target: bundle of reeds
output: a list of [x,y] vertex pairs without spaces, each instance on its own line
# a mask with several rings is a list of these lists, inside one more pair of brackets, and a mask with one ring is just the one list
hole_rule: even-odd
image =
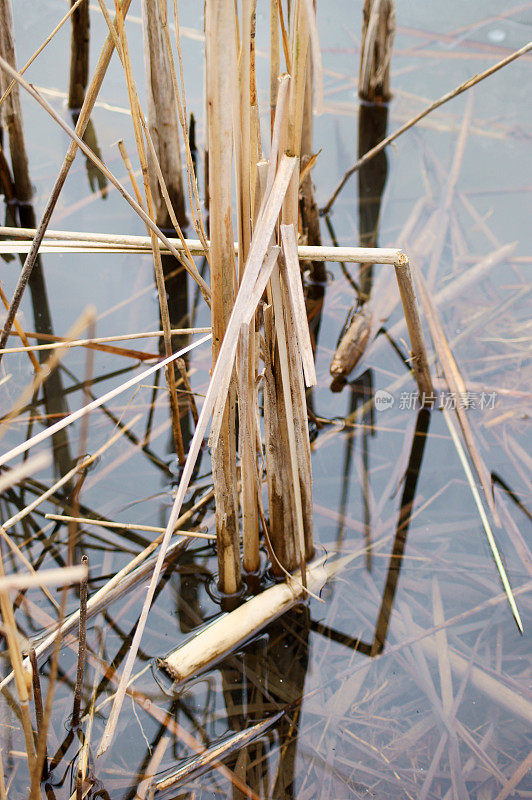
[[[84,234],[48,234],[45,245],[101,251],[120,248],[129,253],[152,251],[165,358],[149,369],[18,445],[0,458],[0,465],[18,456],[163,367],[166,374],[175,448],[182,470],[172,510],[151,567],[149,585],[99,749],[103,754],[112,740],[152,601],[209,425],[215,503],[219,590],[226,596],[238,594],[244,577],[260,573],[261,532],[273,573],[289,581],[275,593],[273,606],[259,596],[253,606],[262,610],[239,627],[235,642],[244,639],[281,610],[320,587],[326,577],[318,564],[306,569],[314,553],[312,518],[312,480],[306,390],[317,382],[299,264],[301,259],[318,263],[340,259],[395,265],[414,355],[414,370],[421,392],[432,389],[408,260],[399,250],[335,249],[316,246],[317,210],[311,196],[312,85],[322,86],[314,6],[311,0],[292,1],[286,20],[281,2],[270,0],[270,127],[261,131],[255,79],[255,0],[205,0],[205,27],[208,154],[209,242],[206,235],[189,141],[182,73],[177,2],[173,3],[176,43],[171,42],[166,0],[144,0],[145,60],[149,99],[147,117],[141,107],[132,68],[125,22],[130,0],[115,0],[116,16],[112,21],[104,3],[99,4],[110,31],[73,131],[38,92],[16,72],[13,58],[0,58],[5,77],[25,89],[53,118],[73,140],[38,228],[18,233],[33,238],[2,333],[2,344],[6,341],[25,287],[31,275],[55,205],[78,147],[123,197],[147,227],[149,237],[118,237]],[[175,352],[173,336],[194,332],[172,321],[163,256],[176,258],[196,283],[211,311],[212,375],[188,448],[182,430],[184,410],[177,401],[175,364],[194,344]],[[133,187],[133,197],[82,137],[114,48],[123,66],[142,181],[140,188],[123,142],[118,145]],[[21,704],[35,797],[44,761],[45,731],[33,753],[21,654],[5,589],[1,599],[5,626],[11,630],[9,645]],[[185,147],[190,215],[200,240],[185,240],[181,226],[185,223],[184,198],[180,177],[179,134]],[[72,332],[70,345],[103,346],[92,331],[84,341],[78,338],[90,315]],[[210,287],[199,273],[192,255],[203,253],[210,267]],[[93,456],[61,475],[62,485],[87,467]],[[45,366],[56,366],[69,343],[62,341]],[[28,391],[35,392],[48,373],[43,370]],[[181,379],[189,388],[186,364],[180,364]],[[34,359],[25,331],[15,328]],[[80,649],[86,606],[80,610]],[[236,238],[233,227],[233,195],[236,199]],[[60,636],[53,637],[56,667]],[[64,630],[64,607],[60,612],[58,631]],[[267,485],[268,505],[263,500],[263,485]],[[79,522],[78,510],[67,521]],[[313,239],[307,247],[301,233]],[[114,583],[107,590],[116,597]]]

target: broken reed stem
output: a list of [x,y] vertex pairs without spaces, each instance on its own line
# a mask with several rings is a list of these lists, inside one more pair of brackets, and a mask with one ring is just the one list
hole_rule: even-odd
[[[87,593],[88,573],[83,579],[80,586],[80,605],[79,624],[78,639],[79,643],[78,650],[78,658],[71,725],[72,730],[78,729],[80,718],[81,699],[84,676],[86,655],[86,632],[87,610]],[[81,564],[88,568],[88,556],[82,555]]]
[[[28,282],[38,255],[39,247],[76,154],[80,142],[73,140],[68,150],[44,211],[32,245],[18,279],[16,287],[0,338],[0,351],[4,348]],[[84,134],[98,94],[110,61],[114,47],[110,34],[106,40],[103,48],[94,74],[89,86],[75,129],[76,135],[81,138]],[[122,11],[126,13],[132,0],[123,0]],[[20,76],[11,73],[11,77],[20,83]],[[0,352],[0,363],[3,356]]]
[[370,150],[351,167],[345,174],[327,202],[319,212],[323,215],[328,214],[337,197],[351,176],[365,164],[397,138],[416,124],[427,115],[450,100],[471,88],[521,56],[532,50],[532,41],[496,64],[481,73],[474,76],[456,88],[442,96],[408,121]]
[[395,0],[364,0],[358,92],[360,98],[368,102],[374,103],[387,102],[391,99],[390,82],[390,68],[393,42],[395,31]]
[[[124,18],[116,2],[118,39],[120,43],[120,54],[125,74],[137,149],[142,172],[146,202],[146,211],[151,220],[155,222],[155,209],[152,193],[149,172],[140,119],[140,110],[137,92],[132,72],[128,44],[124,26]],[[163,270],[158,240],[154,232],[150,231],[155,274],[164,338],[165,356],[172,355],[171,329]],[[169,393],[173,435],[177,455],[180,465],[184,465],[185,457],[180,421],[179,406],[177,397],[174,367],[171,363],[165,368],[165,372]]]
[[[302,574],[296,574],[285,582],[275,585],[252,597],[232,612],[218,618],[178,649],[159,661],[159,665],[169,673],[178,683],[204,669],[228,653],[297,603],[305,593],[301,582]],[[329,574],[319,561],[316,565],[308,565],[308,587],[314,594],[320,591],[326,582]]]
[[71,18],[71,48],[70,77],[68,99],[68,108],[76,111],[82,108],[89,76],[90,28],[90,21],[89,0],[79,4],[75,0],[71,0],[71,6],[77,6]]
[[409,335],[411,348],[413,373],[418,386],[421,404],[432,403],[433,389],[423,331],[414,286],[411,267],[407,257],[403,256],[398,261],[395,267],[396,276]]
[[[207,118],[209,142],[209,168],[211,287],[212,296],[211,315],[213,337],[212,342],[212,362],[216,364],[233,304],[235,281],[235,265],[233,245],[232,206],[232,153],[233,149],[232,118],[232,83],[236,69],[234,49],[234,8],[232,0],[207,0],[205,5]],[[236,470],[235,390],[233,382],[229,388],[220,437],[211,454],[216,504],[216,529],[218,545],[219,589],[224,593],[230,595],[238,591],[241,583],[240,553],[238,527],[238,507]]]

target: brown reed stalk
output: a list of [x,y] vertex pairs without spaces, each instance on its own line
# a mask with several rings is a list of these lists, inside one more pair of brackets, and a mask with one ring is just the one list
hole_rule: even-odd
[[[59,634],[55,641],[54,649],[50,664],[47,693],[44,710],[42,725],[38,735],[35,762],[31,772],[31,782],[29,800],[41,800],[41,785],[47,749],[47,737],[52,713],[53,703],[59,665],[59,660],[62,638]],[[68,589],[64,587],[62,591],[58,623],[59,631],[64,618]]]
[[[36,654],[32,643],[28,650],[28,658],[30,663],[32,674],[32,681],[36,723],[38,736],[42,730],[44,715],[40,677]],[[47,776],[47,755],[45,751],[45,757],[44,761],[45,767],[43,771],[43,777]]]
[[[99,756],[107,750],[112,740],[147,619],[175,523],[185,497],[211,414],[215,408],[217,399],[221,400],[221,409],[225,408],[227,397],[229,393],[239,335],[242,324],[249,323],[264,292],[279,250],[270,246],[272,235],[295,165],[295,159],[283,155],[254,236],[243,280],[237,295],[229,323],[214,366],[209,386],[194,433],[161,546],[123,671],[110,715],[98,751]],[[225,416],[222,410],[217,419],[222,420],[213,439],[216,448]],[[232,14],[232,9],[223,9],[224,13]],[[213,421],[213,434],[216,421],[216,415]]]
[[[164,177],[173,208],[182,227],[187,225],[181,174],[182,170],[179,141],[179,125],[177,116],[170,62],[165,42],[164,26],[167,22],[166,0],[142,0],[142,10],[145,66],[147,93],[147,121],[161,171]],[[170,227],[171,221],[157,181],[155,168],[150,154],[148,160],[151,188],[156,215],[157,224],[164,229]]]
[[392,48],[395,31],[395,0],[364,0],[358,92],[360,98],[368,102],[375,103],[387,102],[391,98],[390,83],[390,71]]
[[[174,95],[177,105],[179,121],[182,128],[187,164],[188,187],[190,204],[195,229],[200,240],[204,244],[206,258],[209,263],[209,250],[201,210],[202,205],[200,201],[191,149],[187,118],[186,99],[184,83],[179,21],[177,0],[173,0],[175,37],[178,56],[179,72],[181,95],[177,86],[177,73],[175,68],[168,26],[164,23],[165,42],[171,67],[171,74],[174,87]],[[161,6],[166,0],[159,0]]]
[[[257,127],[254,53],[254,29],[256,0],[243,0],[238,72],[239,84],[238,104],[234,127],[240,134],[234,136],[237,180],[237,212],[239,245],[238,256],[238,274],[241,281],[251,241],[257,161],[260,133]],[[246,572],[255,573],[259,567],[259,531],[256,474],[256,428],[255,424],[257,357],[256,322],[253,318],[249,327],[242,330],[237,369],[239,376],[238,406],[240,438],[242,517],[243,565]],[[239,22],[235,10],[235,28]]]
[[[233,247],[232,204],[232,84],[236,69],[234,49],[234,10],[232,0],[207,0],[205,10],[207,76],[207,117],[209,144],[209,170],[211,285],[212,298],[211,315],[213,336],[212,343],[212,358],[214,365],[218,357],[233,304],[235,281],[235,264]],[[238,503],[236,489],[235,388],[232,382],[225,407],[220,438],[212,451],[213,476],[216,502],[216,527],[218,546],[219,587],[222,592],[233,595],[239,588],[241,581],[238,523]]]
[[[80,142],[73,140],[70,145],[44,211],[29,253],[19,276],[15,290],[0,338],[0,363],[2,358],[1,351],[5,346],[26,287],[37,259],[39,248],[62,189],[76,154]],[[86,95],[75,129],[78,137],[82,137],[87,127],[98,94],[113,53],[114,45],[110,34],[104,43],[98,63]],[[129,8],[131,0],[123,0],[122,9],[125,15]],[[19,76],[11,75],[16,81],[20,83]],[[6,4],[8,0],[1,0]],[[2,31],[6,26],[2,25]]]
[[[4,119],[8,134],[14,183],[16,198],[19,203],[28,203],[32,198],[33,190],[29,176],[29,167],[24,135],[22,111],[20,101],[19,89],[17,85],[6,98],[4,110]],[[14,34],[11,0],[0,0],[0,55],[16,70],[16,64]],[[0,84],[3,91],[7,91],[9,81],[7,76],[3,71],[0,75]]]
[[[297,342],[292,336],[287,336],[287,355],[290,365],[291,401],[294,415],[293,420],[297,445],[298,480],[293,487],[294,492],[300,493],[306,551],[306,558],[312,558],[313,544],[312,474],[308,428],[308,420],[303,376]],[[309,13],[303,2],[292,4],[290,26],[291,65],[292,70],[289,90],[288,107],[283,129],[284,148],[297,157],[300,157],[305,96],[305,87],[307,80],[307,58],[309,50]],[[298,231],[299,213],[299,173],[295,171],[283,205],[281,218],[284,225],[292,225]]]
[[71,7],[77,6],[71,18],[71,48],[70,77],[68,99],[68,107],[76,111],[82,108],[89,77],[90,26],[89,0],[85,0],[80,5],[76,4],[75,0],[71,0]]
[[[28,687],[31,683],[31,678],[28,683],[28,675],[23,667],[17,628],[14,615],[13,607],[8,590],[0,589],[0,610],[3,622],[5,635],[7,641],[9,656],[15,680],[20,705],[22,726],[24,734],[29,768],[30,772],[34,769],[36,761],[36,753],[29,706],[29,691]],[[0,546],[0,578],[5,578],[5,574],[2,554]]]
[[[151,188],[147,157],[143,139],[140,118],[140,110],[136,88],[132,72],[128,45],[124,25],[124,17],[116,0],[117,30],[120,46],[120,54],[125,73],[136,143],[143,178],[147,215],[155,222],[155,208]],[[169,357],[172,353],[171,328],[159,242],[154,232],[150,231],[153,255],[154,267],[164,338],[165,356]],[[178,460],[182,466],[185,461],[185,456],[180,421],[180,415],[175,382],[175,374],[173,365],[169,364],[165,370],[165,374],[169,391],[172,427]]]

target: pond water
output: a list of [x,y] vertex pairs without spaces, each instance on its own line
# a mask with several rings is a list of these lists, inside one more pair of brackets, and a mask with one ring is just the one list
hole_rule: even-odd
[[[155,752],[158,781],[180,768],[200,745],[211,747],[262,721],[268,721],[247,746],[235,745],[220,762],[155,796],[163,798],[245,797],[282,798],[472,798],[532,797],[531,555],[530,410],[531,406],[530,269],[531,262],[530,53],[431,115],[389,147],[378,229],[379,246],[403,246],[429,281],[447,338],[470,395],[467,415],[476,447],[492,481],[498,523],[478,486],[525,627],[520,634],[500,582],[472,489],[449,427],[460,430],[445,382],[439,383],[448,410],[418,411],[415,385],[404,359],[408,349],[398,301],[379,335],[342,388],[331,386],[329,367],[343,326],[355,300],[355,265],[328,264],[326,284],[306,284],[313,316],[318,384],[311,394],[315,535],[320,551],[354,556],[315,600],[288,613],[235,653],[177,690],[156,663],[219,613],[215,552],[210,543],[192,544],[169,564],[156,594],[112,747],[103,759],[95,757],[145,593],[144,581],[88,620],[88,664],[82,696],[82,726],[72,735],[69,725],[77,660],[76,646],[62,646],[48,747],[55,764],[47,781],[47,797],[68,798],[74,793],[77,758],[92,718],[87,762],[93,783],[86,797],[133,798]],[[70,426],[52,465],[0,498],[1,519],[5,522],[56,480],[63,465],[81,452],[93,453],[114,435],[117,418],[132,425],[90,469],[80,492],[82,516],[164,527],[178,479],[166,393],[152,377],[136,392],[122,394],[91,416],[87,442],[80,426]],[[532,3],[412,1],[398,4],[387,126],[390,133],[437,97],[526,44],[532,31]],[[42,256],[47,311],[41,285],[23,299],[22,327],[65,335],[89,303],[96,307],[98,337],[159,329],[159,312],[150,256],[78,253]],[[322,206],[358,153],[357,81],[362,3],[339,0],[317,3],[324,74],[324,111],[315,121],[314,150],[322,149],[313,172],[317,201]],[[78,154],[51,221],[50,229],[145,234],[142,223],[114,190],[98,185]],[[135,147],[122,69],[114,56],[91,121],[102,158],[115,174],[127,180],[115,141],[122,137],[132,155]],[[68,145],[67,136],[29,98],[22,99],[37,218],[42,211]],[[151,541],[155,534],[82,525],[76,552],[90,558],[89,596]],[[64,565],[69,526],[44,518],[65,509],[63,489],[7,530],[35,567]],[[58,372],[65,399],[52,409],[40,396],[9,427],[2,440],[5,450],[42,429],[47,414],[76,410],[84,401],[85,352],[76,347],[65,356]],[[200,177],[204,131],[202,3],[181,3],[180,13],[188,111],[195,115]],[[28,71],[29,79],[70,124],[64,93],[68,90],[69,32],[66,25]],[[23,65],[66,10],[63,0],[13,0],[18,61]],[[8,686],[0,700],[0,743],[10,798],[26,797],[28,782],[23,738]],[[358,245],[360,237],[357,176],[342,191],[322,232],[323,244]],[[99,396],[147,367],[136,359],[94,350],[93,395]],[[38,589],[31,589],[15,613],[21,635],[38,640],[57,611]],[[25,353],[5,355],[0,376],[0,409],[7,411],[33,376],[31,364]],[[258,2],[257,29],[259,101],[268,115],[267,4]],[[208,326],[208,309],[191,285],[174,310],[174,325]],[[133,3],[126,27],[142,103],[145,97],[139,3]],[[207,343],[190,354],[191,381],[199,404],[208,384],[211,348]],[[185,507],[190,507],[211,489],[210,454],[204,447]],[[91,64],[95,65],[106,30],[97,2],[91,5]],[[1,284],[9,298],[14,291],[20,261],[0,263]],[[376,266],[373,297],[378,301],[392,282],[391,267]],[[189,525],[213,533],[212,500],[196,513]],[[495,252],[474,281],[453,294],[453,283]],[[117,344],[154,353],[154,338]],[[47,689],[50,658],[39,661],[43,692]],[[3,548],[8,570],[20,567]],[[79,599],[71,591],[67,610],[75,610]],[[389,392],[389,403],[366,403]]]

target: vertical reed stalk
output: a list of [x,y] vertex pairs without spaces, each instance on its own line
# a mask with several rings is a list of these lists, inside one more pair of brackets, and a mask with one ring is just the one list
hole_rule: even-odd
[[[255,10],[256,0],[245,0],[242,4],[242,17],[239,62],[239,93],[235,107],[234,136],[237,179],[237,209],[239,244],[238,266],[239,282],[242,278],[251,240],[257,158],[258,151],[257,140],[259,133],[255,116],[256,104],[256,93],[254,75],[254,56]],[[243,326],[238,359],[239,385],[239,411],[242,505],[243,566],[247,572],[254,573],[259,569],[259,539],[256,467],[257,460],[255,427],[253,411],[255,398],[256,366],[255,321],[254,317],[249,326]]]
[[[312,520],[313,516],[312,501],[312,476],[307,409],[300,355],[295,337],[289,336],[287,340],[287,355],[290,366],[290,379],[295,432],[297,444],[297,456],[299,480],[294,487],[294,492],[300,493],[302,514],[306,547],[306,557],[311,559],[313,552]],[[287,120],[285,124],[284,135],[285,149],[293,155],[300,157],[304,106],[305,100],[305,87],[307,80],[307,58],[309,47],[309,27],[307,11],[302,0],[296,0],[291,8],[290,34],[292,78],[290,82]],[[299,213],[299,173],[295,171],[283,205],[282,214],[282,224],[291,225],[298,231]],[[299,526],[296,519],[295,530]]]
[[[164,28],[167,23],[167,15],[166,0],[142,0],[142,8],[144,51],[147,93],[148,125],[159,163],[173,207],[181,227],[187,225],[182,182],[182,169],[179,140],[180,136],[171,71],[171,66],[165,41]],[[151,189],[156,213],[156,224],[164,229],[170,228],[171,222],[157,179],[153,158],[149,154],[148,159]]]
[[[71,49],[70,78],[68,100],[68,107],[76,111],[82,108],[89,76],[90,25],[89,6],[89,0],[84,0],[75,10],[72,15],[71,36]],[[71,0],[71,6],[75,5],[75,0]]]
[[[233,247],[233,229],[231,215],[232,158],[233,147],[232,126],[232,85],[236,69],[234,53],[234,9],[232,0],[206,0],[205,15],[207,68],[206,73],[207,113],[209,144],[209,188],[210,206],[211,272],[213,348],[212,355],[215,364],[221,346],[232,307],[235,282],[235,265]],[[213,476],[216,502],[216,524],[220,589],[227,594],[234,594],[241,584],[236,483],[235,423],[234,415],[235,403],[234,384],[229,390],[219,439],[212,451]]]
[[[29,175],[29,166],[24,136],[22,111],[20,101],[19,86],[15,85],[5,100],[4,109],[4,119],[8,134],[14,183],[17,202],[22,203],[27,203],[31,200],[33,191]],[[7,62],[16,68],[13,20],[11,0],[0,0],[0,53]],[[6,89],[9,84],[9,78],[2,72],[1,79],[2,91]]]
[[[147,215],[155,222],[155,211],[151,189],[145,146],[141,126],[140,108],[132,71],[128,45],[124,25],[124,16],[118,4],[118,0],[115,0],[118,38],[120,43],[121,57],[125,73],[136,143],[143,179],[146,202]],[[161,256],[158,239],[150,228],[150,232],[154,264],[154,269],[159,301],[164,338],[165,357],[172,355],[171,329]],[[179,417],[179,409],[175,381],[174,364],[170,364],[164,369],[169,390],[173,434],[178,458],[181,465],[185,464],[185,457]]]

